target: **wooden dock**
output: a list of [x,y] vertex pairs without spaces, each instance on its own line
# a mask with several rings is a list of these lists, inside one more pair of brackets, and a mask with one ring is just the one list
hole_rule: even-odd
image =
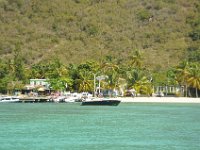
[[48,102],[49,98],[45,97],[22,97],[24,98],[21,98],[20,97],[19,102],[24,103],[43,103]]

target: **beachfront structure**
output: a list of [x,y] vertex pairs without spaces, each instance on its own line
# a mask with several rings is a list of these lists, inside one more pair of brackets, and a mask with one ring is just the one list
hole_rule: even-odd
[[154,93],[159,94],[160,93],[164,93],[164,95],[167,95],[165,96],[170,95],[174,95],[183,96],[184,94],[184,87],[182,86],[154,86]]
[[29,95],[29,94],[33,95],[31,94],[36,95],[49,95],[50,93],[50,85],[47,80],[48,79],[30,79],[30,83],[27,85],[25,85],[23,91],[22,89],[22,94]]
[[46,88],[49,88],[49,84],[47,80],[48,79],[30,79],[30,85],[34,87],[42,86]]

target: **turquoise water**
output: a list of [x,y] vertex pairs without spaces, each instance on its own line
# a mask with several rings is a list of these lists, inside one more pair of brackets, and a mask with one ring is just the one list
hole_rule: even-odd
[[122,150],[175,150],[196,150],[200,149],[200,104],[144,104],[135,103],[129,104],[121,104],[117,107],[103,106],[80,106],[80,104],[72,104],[62,103],[58,104],[54,103],[40,103],[30,104],[17,103],[13,104],[0,104],[0,150],[67,150],[65,149],[74,150]]

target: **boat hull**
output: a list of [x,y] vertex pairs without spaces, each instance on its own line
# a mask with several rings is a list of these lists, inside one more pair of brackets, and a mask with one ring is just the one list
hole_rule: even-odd
[[0,103],[16,103],[20,101],[18,100],[4,100],[0,101]]
[[104,105],[107,106],[105,105],[110,106],[115,106],[120,105],[118,104],[122,101],[116,100],[102,100],[96,101],[97,100],[93,101],[83,101],[82,103],[83,107],[85,105]]
[[0,103],[14,103],[19,102],[19,98],[11,97],[0,97]]

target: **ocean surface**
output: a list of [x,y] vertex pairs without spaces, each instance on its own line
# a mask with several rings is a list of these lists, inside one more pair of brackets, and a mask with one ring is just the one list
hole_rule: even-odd
[[65,103],[0,103],[0,150],[200,150],[200,104],[164,104],[130,103],[124,103],[117,106],[80,106],[80,103],[73,104]]

